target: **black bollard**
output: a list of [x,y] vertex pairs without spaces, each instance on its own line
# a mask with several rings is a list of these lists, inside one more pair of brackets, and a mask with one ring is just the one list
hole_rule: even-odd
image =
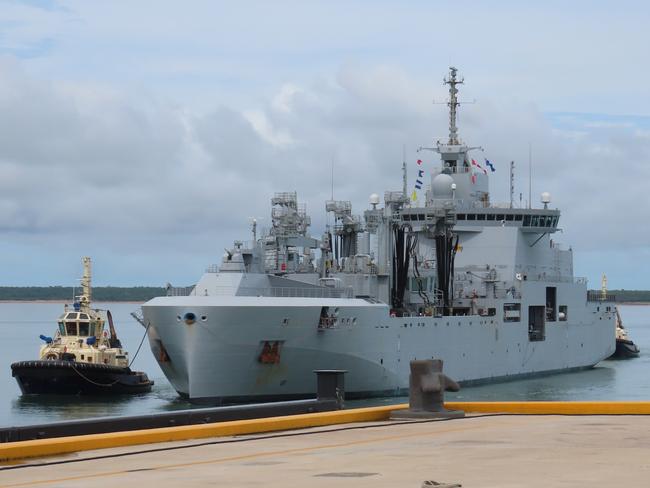
[[317,374],[317,400],[328,400],[335,399],[339,405],[339,409],[342,409],[344,405],[345,394],[344,381],[344,374],[348,371],[344,370],[317,370],[313,371]]
[[457,382],[442,373],[443,360],[430,360],[415,360],[410,362],[409,393],[409,409],[392,411],[390,418],[394,420],[406,419],[464,418],[464,411],[452,411],[444,409],[444,391],[459,391],[460,387]]

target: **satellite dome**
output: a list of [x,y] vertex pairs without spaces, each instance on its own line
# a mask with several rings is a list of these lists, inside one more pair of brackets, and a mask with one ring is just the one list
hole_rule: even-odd
[[432,187],[433,198],[439,199],[452,198],[453,192],[452,186],[454,182],[453,178],[447,174],[442,173],[433,178],[431,189]]
[[380,198],[378,194],[376,193],[372,193],[369,198],[370,204],[375,205],[379,204],[380,202]]

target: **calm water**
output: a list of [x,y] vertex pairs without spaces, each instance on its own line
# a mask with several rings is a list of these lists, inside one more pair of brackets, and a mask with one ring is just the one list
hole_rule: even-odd
[[[23,425],[101,416],[133,415],[189,408],[190,404],[180,399],[165,379],[145,341],[132,368],[145,371],[156,383],[151,393],[133,397],[103,400],[88,400],[78,397],[21,397],[19,388],[11,375],[10,364],[15,361],[36,358],[40,344],[39,334],[53,335],[55,321],[62,310],[62,305],[54,303],[0,303],[0,329],[4,350],[0,358],[0,426]],[[623,361],[604,361],[593,370],[499,384],[466,388],[455,394],[448,394],[447,399],[466,400],[650,400],[650,306],[622,306],[621,310],[622,318],[630,336],[642,350],[641,358]],[[145,331],[129,314],[139,306],[129,303],[97,304],[97,308],[108,308],[112,311],[118,333],[123,343],[133,357]],[[396,403],[407,399],[388,398],[362,402],[376,404]],[[350,402],[351,407],[360,402]]]

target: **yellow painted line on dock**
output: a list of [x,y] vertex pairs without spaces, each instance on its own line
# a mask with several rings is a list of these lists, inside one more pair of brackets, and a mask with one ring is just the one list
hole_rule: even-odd
[[551,415],[650,415],[650,401],[524,401],[520,402],[445,402],[445,407],[451,410],[462,410],[468,413],[501,413],[522,414]]
[[55,455],[80,451],[192,439],[252,434],[349,423],[386,420],[391,410],[407,406],[386,406],[287,416],[257,419],[222,422],[216,423],[140,430],[23,441],[0,444],[0,461]]
[[[193,425],[55,438],[15,442],[0,444],[0,461],[9,461],[19,459],[57,455],[74,452],[118,447],[205,438],[263,433],[359,422],[382,421],[389,419],[390,411],[407,408],[407,404],[394,405],[288,416]],[[485,413],[587,415],[650,415],[650,402],[449,402],[444,406],[453,410],[463,410],[468,413]]]

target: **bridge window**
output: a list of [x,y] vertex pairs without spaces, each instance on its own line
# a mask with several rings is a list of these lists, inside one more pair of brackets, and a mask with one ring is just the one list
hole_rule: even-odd
[[525,215],[524,218],[523,222],[523,226],[527,227],[531,225],[531,216],[529,215]]
[[504,214],[497,214],[496,219],[496,220],[500,221],[504,220],[505,217]]
[[513,221],[514,219],[514,215],[510,214],[509,214],[507,215],[506,216],[506,221]]
[[77,332],[77,323],[75,322],[66,322],[65,327],[66,325],[66,331],[67,335],[71,336],[75,336],[78,335]]
[[82,336],[88,336],[89,334],[89,322],[80,322],[79,325],[79,335]]
[[514,220],[517,221],[522,221],[522,217],[524,217],[520,214],[518,214],[514,216]]
[[477,220],[484,220],[482,221],[486,220],[486,218],[485,214],[478,214],[477,216]]
[[539,216],[535,215],[531,216],[531,226],[534,227],[538,227],[539,225]]
[[464,214],[457,214],[457,220],[464,220],[466,219],[466,215]]
[[63,322],[58,322],[59,331],[61,335],[66,335],[66,330]]
[[468,214],[467,216],[467,220],[471,220],[472,221],[476,220],[476,215],[474,214]]
[[492,221],[494,221],[496,217],[495,214],[488,214],[487,216],[487,220]]

